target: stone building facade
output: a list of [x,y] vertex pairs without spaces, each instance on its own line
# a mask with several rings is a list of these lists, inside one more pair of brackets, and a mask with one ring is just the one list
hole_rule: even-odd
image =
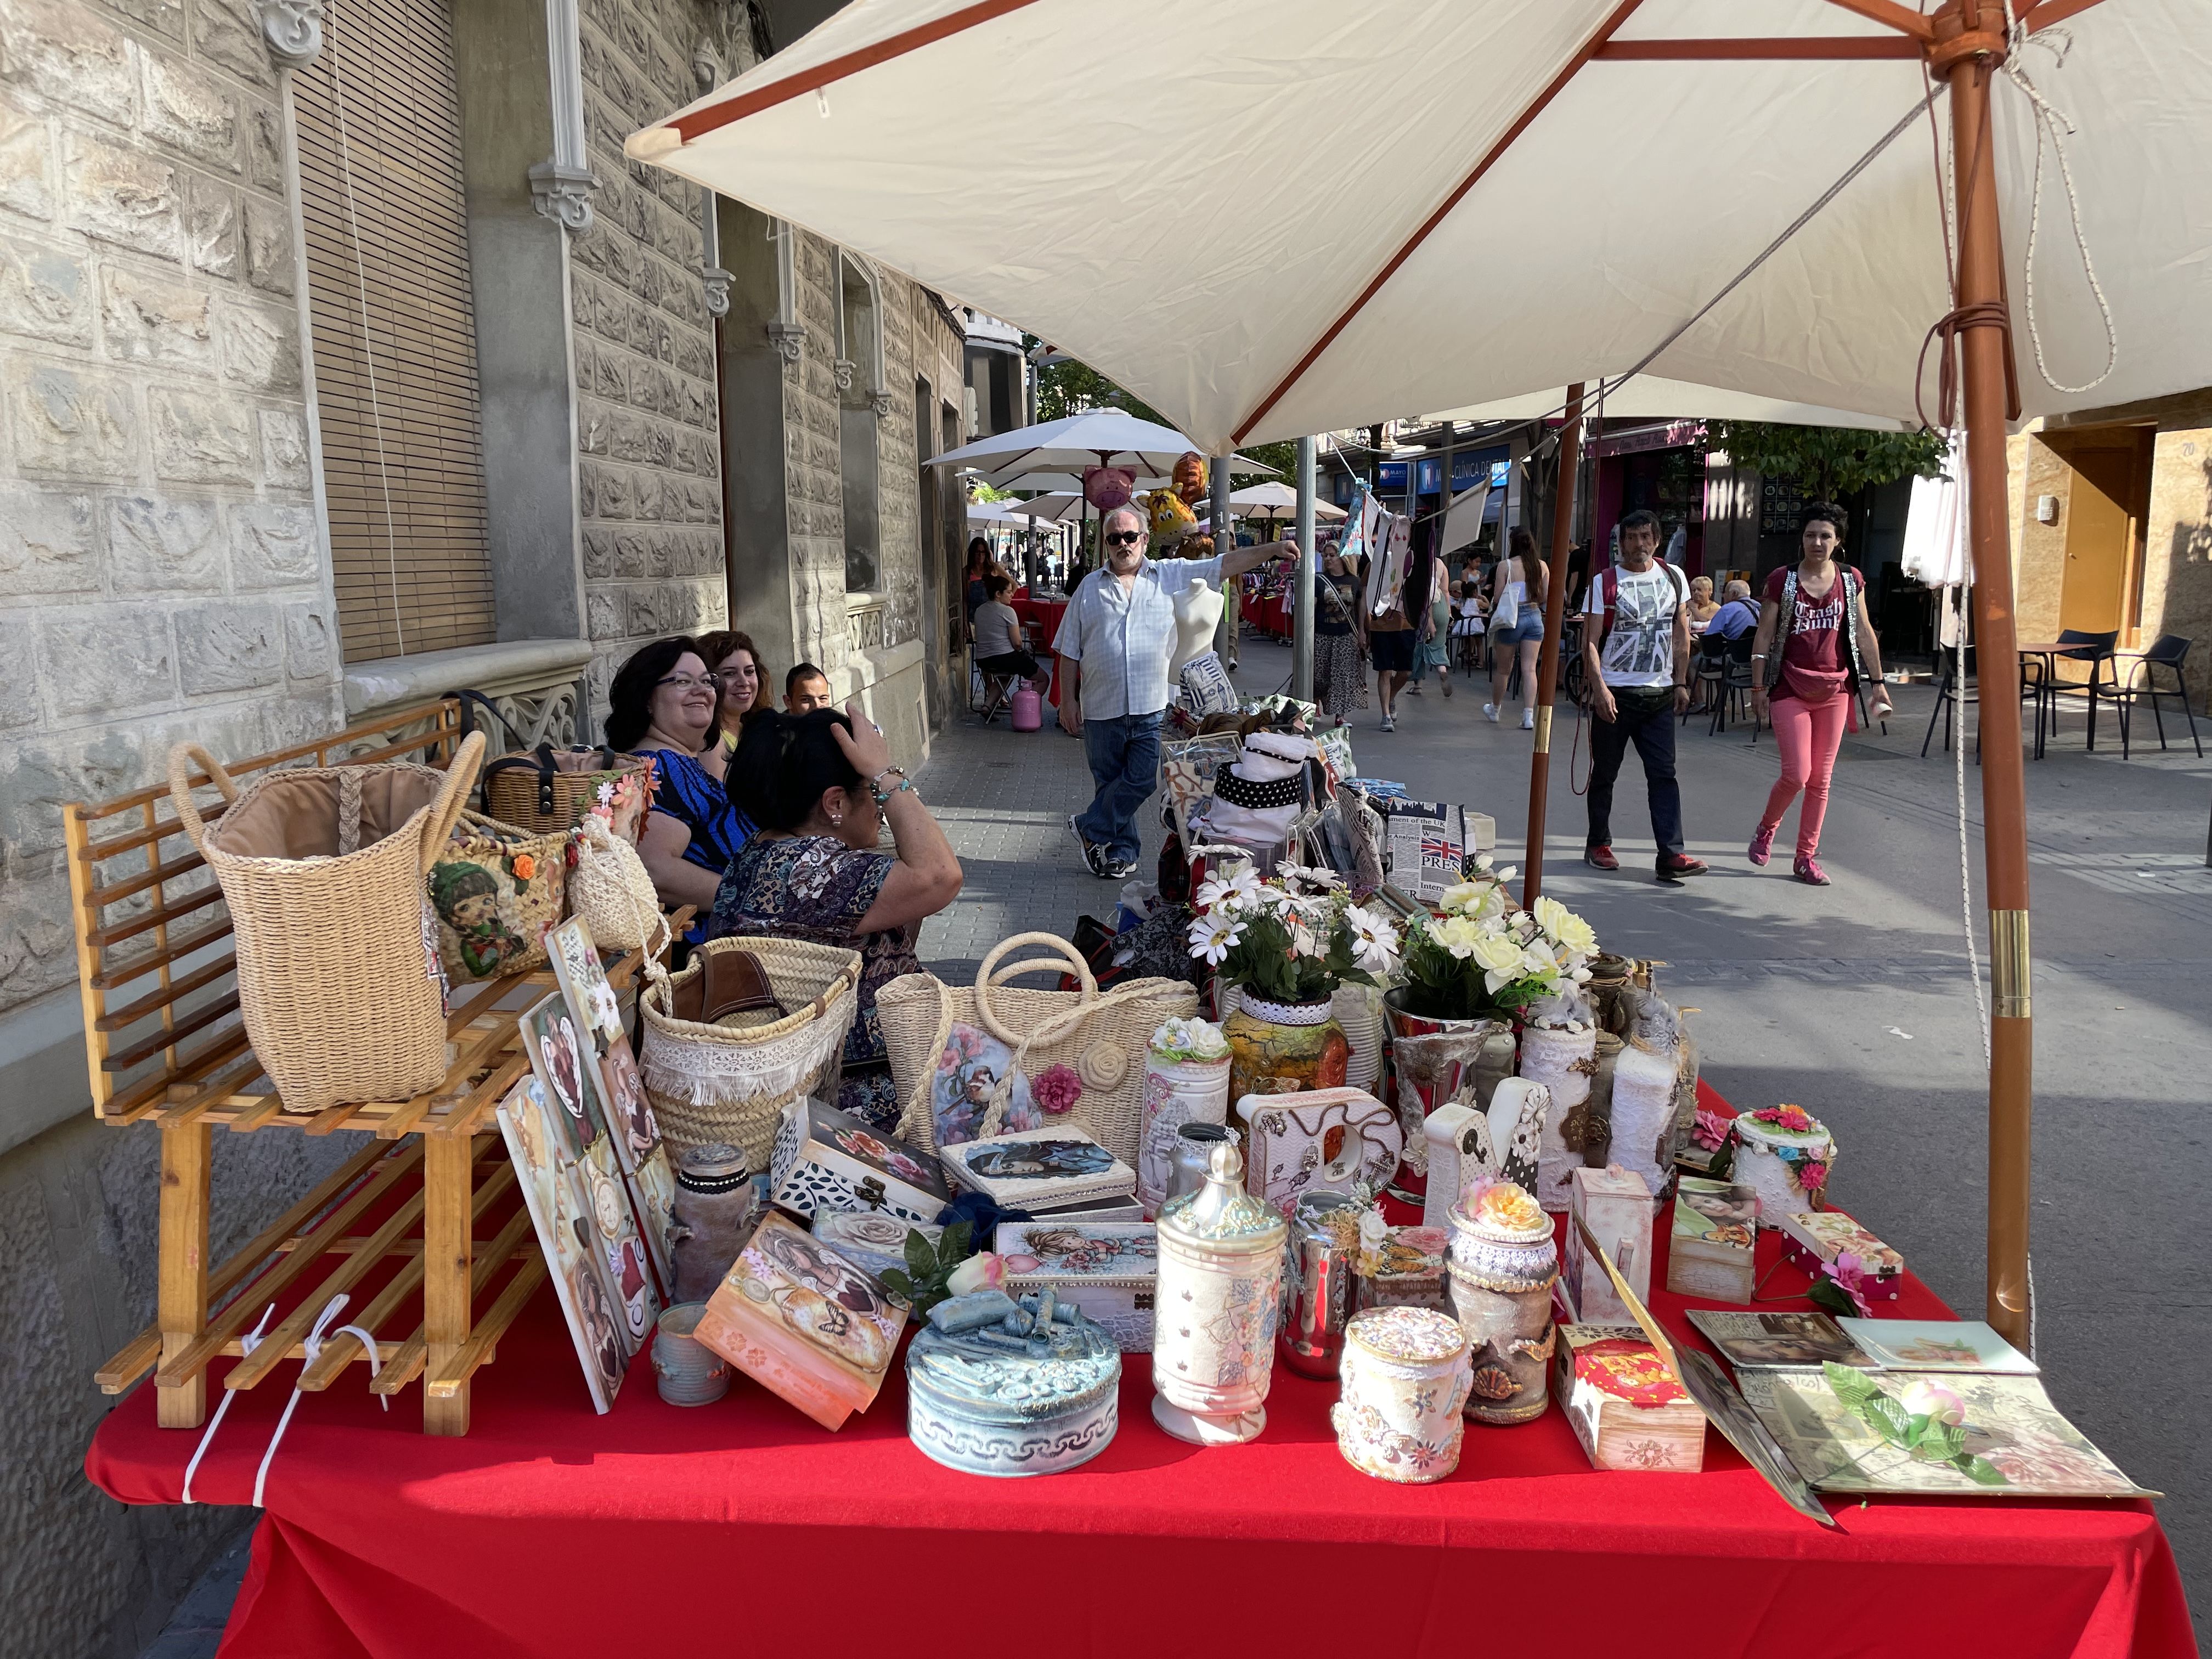
[[[464,210],[489,610],[471,646],[394,656],[348,646],[342,546],[351,530],[331,462],[351,410],[321,340],[332,337],[301,155],[313,108],[298,81],[353,38],[351,0],[9,0],[0,10],[0,1384],[11,1405],[0,1423],[0,1659],[137,1655],[202,1565],[251,1517],[234,1510],[125,1510],[83,1481],[82,1450],[106,1405],[89,1376],[152,1315],[156,1137],[91,1121],[62,828],[64,806],[147,786],[184,738],[233,757],[264,752],[464,684],[491,692],[529,736],[593,736],[614,667],[644,639],[733,623],[755,633],[775,676],[804,657],[868,708],[905,759],[919,758],[955,702],[960,504],[920,463],[959,441],[963,338],[955,313],[914,282],[724,201],[709,221],[696,188],[622,158],[623,137],[798,33],[778,7],[678,0],[392,0],[441,41],[459,114],[453,172]],[[213,1182],[216,1260],[356,1149],[354,1136],[218,1135]]]

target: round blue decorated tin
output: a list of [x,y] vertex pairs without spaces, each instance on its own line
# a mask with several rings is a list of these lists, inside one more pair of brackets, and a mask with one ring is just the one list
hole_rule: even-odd
[[1049,1289],[1022,1298],[1000,1321],[951,1334],[932,1324],[915,1334],[907,1358],[909,1437],[925,1455],[947,1467],[975,1474],[1012,1478],[1054,1474],[1077,1467],[1103,1452],[1117,1431],[1121,1353],[1104,1329],[1069,1305],[1060,1304]]

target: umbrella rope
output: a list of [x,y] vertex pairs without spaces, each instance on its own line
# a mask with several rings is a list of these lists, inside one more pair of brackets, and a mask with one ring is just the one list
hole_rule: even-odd
[[[2081,207],[2066,152],[2065,139],[2079,131],[2075,122],[2042,94],[2021,66],[2021,52],[2027,44],[2041,46],[2052,55],[2055,67],[2062,67],[2073,40],[2069,30],[2049,27],[2031,38],[2024,18],[2014,15],[2014,0],[2004,0],[2008,23],[2004,74],[2028,100],[2033,109],[2036,137],[2036,158],[2032,185],[2030,221],[2023,261],[2026,319],[2038,369],[2048,385],[2062,393],[2076,394],[2094,389],[2110,376],[2117,364],[2118,337],[2112,311],[2096,274],[2082,222]],[[2095,301],[2106,337],[2107,360],[2101,372],[2079,386],[2058,383],[2048,368],[2038,321],[2033,273],[2043,198],[2044,163],[2046,135],[2066,196],[2073,235],[2088,287]]]

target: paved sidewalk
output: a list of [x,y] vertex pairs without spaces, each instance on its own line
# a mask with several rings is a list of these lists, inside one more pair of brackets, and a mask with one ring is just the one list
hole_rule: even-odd
[[[919,949],[926,966],[951,984],[969,983],[991,946],[1018,932],[1042,931],[1070,937],[1083,914],[1109,922],[1123,884],[1097,878],[1086,869],[1066,820],[1088,805],[1094,789],[1080,744],[1051,723],[1035,732],[1014,732],[1003,716],[988,728],[964,712],[932,738],[932,757],[916,782],[963,861],[966,884],[954,907],[924,923]],[[1133,880],[1152,881],[1163,836],[1156,797],[1141,815],[1143,853]]]

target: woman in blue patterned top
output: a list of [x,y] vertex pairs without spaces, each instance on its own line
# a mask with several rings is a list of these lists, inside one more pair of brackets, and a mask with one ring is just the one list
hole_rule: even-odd
[[[901,769],[892,763],[884,738],[854,702],[842,713],[823,708],[799,716],[763,709],[745,720],[732,766],[732,790],[758,829],[728,867],[705,931],[708,939],[734,934],[795,939],[857,950],[863,961],[858,1012],[844,1048],[839,1107],[879,1129],[894,1130],[901,1114],[875,1003],[879,988],[902,974],[921,971],[914,945],[921,921],[948,906],[960,891],[963,873],[949,842]],[[889,821],[896,852],[878,851],[879,829]]]
[[665,906],[694,905],[702,913],[713,903],[722,874],[754,830],[751,822],[729,799],[724,785],[727,755],[719,741],[720,687],[690,638],[678,635],[641,647],[617,672],[611,689],[606,732],[609,746],[653,757],[657,781],[651,810],[640,836],[638,851]]

